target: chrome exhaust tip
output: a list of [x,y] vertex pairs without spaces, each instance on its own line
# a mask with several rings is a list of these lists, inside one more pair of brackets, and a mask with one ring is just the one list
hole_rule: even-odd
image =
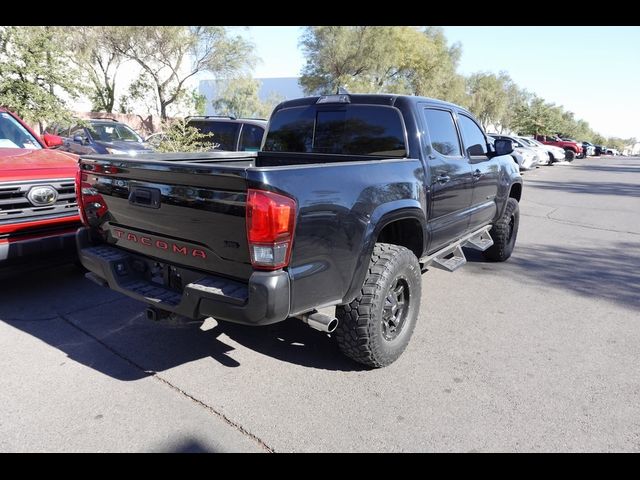
[[301,320],[312,328],[324,332],[329,333],[334,332],[338,325],[338,320],[336,317],[328,315],[315,311],[303,314],[299,317]]

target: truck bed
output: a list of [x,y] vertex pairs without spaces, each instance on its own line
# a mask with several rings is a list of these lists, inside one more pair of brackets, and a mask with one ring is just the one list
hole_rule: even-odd
[[[90,155],[81,157],[81,169],[86,185],[96,190],[108,211],[99,219],[99,229],[106,243],[167,262],[216,274],[238,281],[246,281],[253,272],[249,256],[245,220],[246,191],[250,188],[268,189],[294,197],[299,202],[297,236],[292,265],[308,265],[304,257],[317,255],[318,242],[333,241],[328,238],[317,239],[317,224],[327,232],[338,231],[341,238],[357,217],[366,222],[366,210],[384,196],[403,198],[413,195],[418,206],[418,188],[405,182],[414,176],[417,168],[422,172],[420,161],[407,159],[387,159],[345,155],[245,153],[231,152],[208,152],[192,154],[145,154],[134,157],[119,155]],[[159,192],[158,206],[145,206],[131,197],[138,192]],[[330,262],[356,262],[355,257],[334,251]],[[394,180],[403,182],[403,186],[389,187]],[[360,227],[354,234],[360,235],[364,233]],[[344,242],[354,241],[345,237]]]

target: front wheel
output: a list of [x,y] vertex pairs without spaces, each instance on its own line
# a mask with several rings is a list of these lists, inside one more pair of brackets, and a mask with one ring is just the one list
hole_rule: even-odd
[[507,260],[511,255],[515,245],[519,224],[519,204],[517,200],[513,198],[508,198],[505,210],[502,216],[493,226],[490,231],[494,244],[483,252],[485,258],[492,261],[501,262]]
[[569,162],[571,162],[576,158],[576,154],[573,150],[567,149],[565,151],[565,160]]
[[339,323],[335,333],[337,344],[343,353],[357,362],[376,368],[387,366],[396,361],[406,348],[415,326],[420,306],[421,294],[421,270],[417,257],[407,248],[391,244],[377,243],[374,248],[365,280],[360,293],[350,304],[337,306],[336,313]]

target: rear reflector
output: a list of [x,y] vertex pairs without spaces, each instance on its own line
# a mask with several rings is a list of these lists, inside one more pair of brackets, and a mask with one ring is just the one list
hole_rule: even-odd
[[285,267],[289,264],[292,246],[296,213],[296,202],[288,197],[268,191],[249,189],[247,197],[246,215],[247,235],[252,265],[255,269],[274,270]]

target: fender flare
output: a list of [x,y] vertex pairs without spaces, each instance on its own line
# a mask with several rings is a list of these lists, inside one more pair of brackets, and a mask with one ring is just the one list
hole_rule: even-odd
[[364,282],[373,250],[377,239],[379,235],[386,226],[395,221],[406,219],[414,219],[418,221],[422,228],[423,234],[423,253],[428,245],[429,234],[426,227],[427,223],[424,209],[417,199],[404,199],[390,202],[380,205],[372,212],[364,233],[362,245],[350,286],[342,300],[342,303],[347,303],[353,300],[359,292]]

